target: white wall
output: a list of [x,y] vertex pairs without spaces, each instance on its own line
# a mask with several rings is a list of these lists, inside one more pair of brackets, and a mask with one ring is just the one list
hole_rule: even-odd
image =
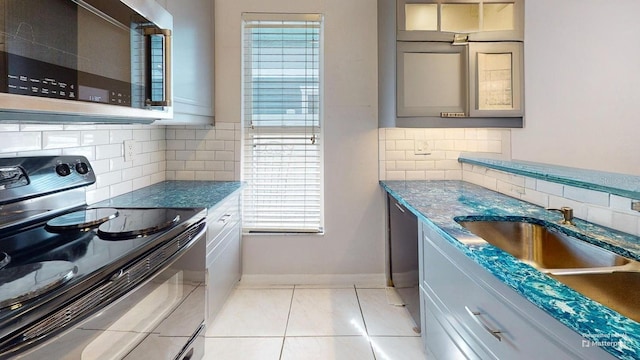
[[326,275],[330,277],[351,274],[376,277],[382,282],[384,278],[384,203],[378,179],[377,78],[377,49],[376,2],[372,0],[302,0],[298,1],[276,0],[216,1],[216,121],[239,122],[241,106],[240,90],[241,78],[241,12],[307,12],[324,14],[325,45],[324,68],[325,90],[324,116],[325,192],[325,234],[301,236],[245,236],[243,256],[245,279],[252,276],[289,275]]
[[638,139],[640,94],[640,47],[637,40],[640,35],[640,1],[634,0],[607,1],[603,0],[527,0],[525,10],[525,75],[526,125],[524,129],[512,130],[512,155],[514,159],[535,161],[575,167],[640,175],[640,143]]

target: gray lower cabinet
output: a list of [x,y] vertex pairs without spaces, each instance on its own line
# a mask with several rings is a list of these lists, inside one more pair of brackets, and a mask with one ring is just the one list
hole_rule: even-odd
[[240,279],[242,270],[241,251],[241,225],[240,196],[238,192],[231,195],[207,215],[207,244],[206,248],[207,278],[207,293],[206,320],[208,324],[215,317],[237,283]]
[[439,359],[599,359],[614,359],[611,355],[596,347],[582,347],[582,336],[565,326],[503,283],[448,242],[429,225],[421,222],[420,256],[421,273],[422,335],[427,348]]

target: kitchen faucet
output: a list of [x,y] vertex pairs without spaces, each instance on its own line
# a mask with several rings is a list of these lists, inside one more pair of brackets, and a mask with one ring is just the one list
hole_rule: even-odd
[[561,207],[560,209],[548,208],[547,210],[560,212],[563,216],[563,221],[562,219],[560,223],[564,225],[576,225],[573,221],[573,209],[570,207]]

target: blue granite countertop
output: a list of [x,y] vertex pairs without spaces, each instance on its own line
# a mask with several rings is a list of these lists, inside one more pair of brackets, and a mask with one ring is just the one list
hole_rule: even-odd
[[127,207],[191,207],[212,209],[221,201],[229,195],[238,190],[242,187],[242,183],[237,181],[166,181],[155,184],[130,192],[96,204],[100,206]]
[[[462,181],[381,181],[383,188],[426,223],[467,256],[531,302],[564,324],[588,339],[595,341],[602,340],[601,336],[607,336],[614,345],[601,347],[619,359],[640,359],[640,324],[602,305],[587,298],[490,244],[466,246],[457,239],[475,236],[453,219],[459,216],[475,216],[494,220],[517,217],[539,219],[553,224],[562,231],[631,258],[640,259],[640,238],[635,236],[604,228],[576,219],[576,226],[559,225],[562,214],[548,211],[535,205]],[[638,296],[637,291],[628,296]]]
[[524,161],[508,161],[465,156],[461,156],[458,162],[482,166],[494,169],[562,184],[599,191],[605,192],[634,199],[640,199],[640,176],[631,175],[583,169]]

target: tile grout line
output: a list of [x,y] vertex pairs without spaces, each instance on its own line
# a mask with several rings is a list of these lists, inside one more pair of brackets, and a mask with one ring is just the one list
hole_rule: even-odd
[[285,331],[283,335],[281,349],[280,348],[280,353],[279,360],[282,360],[283,353],[284,351],[284,347],[287,335],[287,332],[291,314],[292,308],[293,300],[295,293],[296,286],[294,285],[292,289],[292,293],[289,306],[289,310],[287,315],[287,319],[285,327]]
[[373,345],[369,336],[367,325],[362,308],[362,306],[359,297],[356,285],[354,284],[353,288],[356,296],[356,298],[362,319],[363,320],[364,330],[366,334],[367,340],[369,344],[371,351],[374,360],[376,360],[376,355],[374,350]]

